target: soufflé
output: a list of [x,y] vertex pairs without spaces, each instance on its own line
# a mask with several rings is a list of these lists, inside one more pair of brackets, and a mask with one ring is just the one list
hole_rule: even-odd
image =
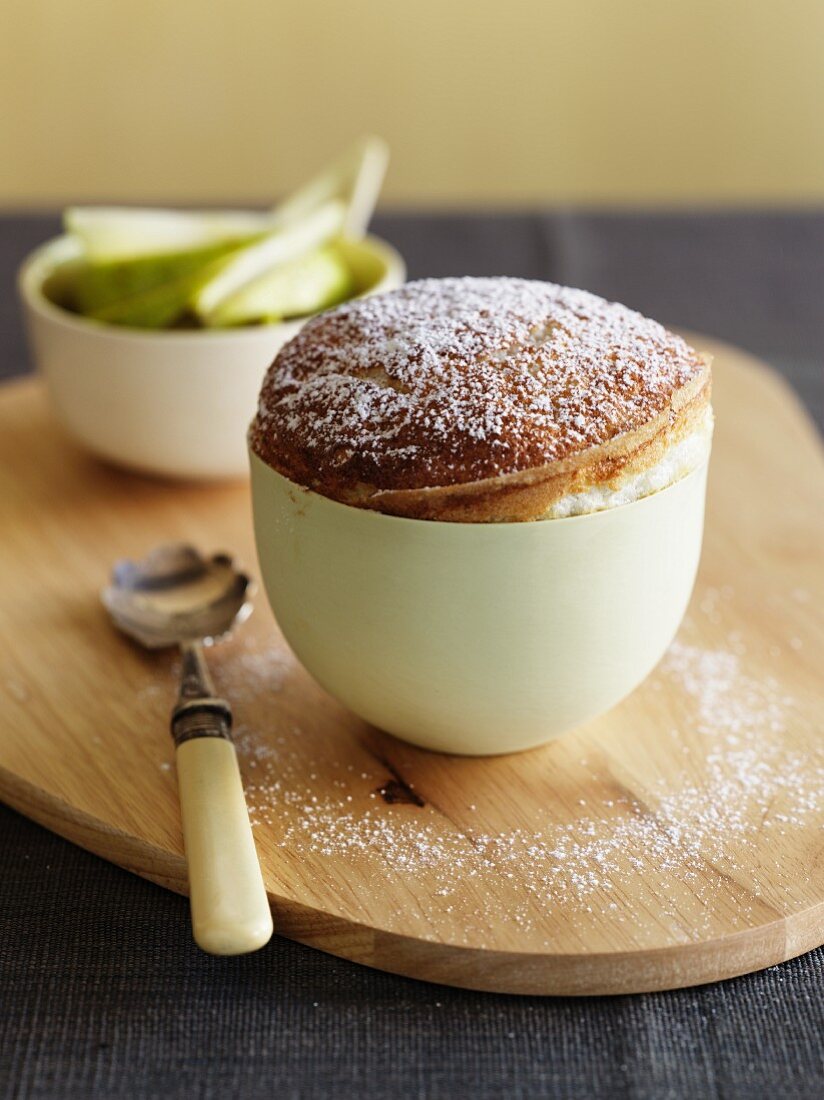
[[549,520],[610,509],[663,490],[701,465],[709,454],[712,430],[709,361],[676,335],[638,313],[584,291],[539,281],[470,277],[421,280],[380,296],[358,300],[312,319],[280,352],[268,372],[249,437],[257,457],[294,483],[345,504],[414,519],[477,523]]

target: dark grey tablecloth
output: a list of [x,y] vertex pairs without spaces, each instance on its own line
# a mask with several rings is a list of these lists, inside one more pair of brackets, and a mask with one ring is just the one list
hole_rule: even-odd
[[[0,808],[0,1094],[24,1097],[199,1097],[524,1098],[806,1098],[824,1094],[824,949],[762,973],[705,988],[645,996],[587,1000],[531,999],[468,993],[383,975],[276,938],[256,956],[232,960],[209,959],[190,944],[186,902],[73,847],[8,810]],[[821,425],[824,420],[824,215],[808,214],[658,216],[566,214],[483,217],[383,216],[377,226],[408,258],[410,274],[504,273],[553,278],[616,298],[660,319],[732,340],[771,360],[792,381]],[[56,227],[54,218],[0,218],[0,376],[22,372],[28,363],[11,284],[21,256]]]

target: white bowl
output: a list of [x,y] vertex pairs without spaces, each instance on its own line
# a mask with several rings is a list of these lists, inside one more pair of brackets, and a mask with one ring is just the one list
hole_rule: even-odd
[[[254,412],[265,371],[283,344],[298,332],[303,321],[228,330],[176,330],[156,332],[107,325],[72,314],[49,301],[43,293],[44,282],[58,267],[78,257],[78,245],[66,236],[54,239],[33,252],[20,268],[19,287],[35,364],[45,379],[58,419],[79,443],[111,462],[155,474],[194,479],[236,478],[249,476],[245,434]],[[406,273],[402,258],[391,246],[372,236],[348,245],[351,263],[372,268],[371,294],[392,289],[402,284]]]
[[462,524],[403,519],[344,505],[302,489],[251,455],[255,533],[262,577],[277,621],[298,658],[323,687],[366,721],[425,748],[460,754],[495,754],[530,749],[609,709],[647,677],[675,635],[691,596],[702,540],[707,464],[665,490],[625,506],[583,516],[512,524]]

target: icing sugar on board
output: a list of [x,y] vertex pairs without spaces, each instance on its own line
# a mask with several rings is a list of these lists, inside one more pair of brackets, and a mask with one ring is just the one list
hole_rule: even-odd
[[[612,713],[540,750],[496,759],[461,759],[419,751],[364,725],[317,688],[281,640],[261,592],[253,618],[211,657],[218,687],[234,701],[242,772],[278,932],[338,955],[412,977],[481,989],[534,994],[622,993],[699,984],[770,965],[824,943],[824,750],[821,709],[824,465],[820,440],[792,394],[769,370],[736,349],[694,336],[695,345],[714,354],[717,429],[710,481],[705,551],[695,595],[679,637],[653,676]],[[176,486],[109,469],[81,453],[56,429],[38,382],[24,381],[0,388],[0,689],[5,717],[0,735],[0,798],[34,819],[94,852],[173,890],[186,890],[168,712],[176,689],[173,657],[143,654],[111,630],[96,597],[114,558],[141,554],[158,541],[187,539],[207,549],[230,549],[254,569],[247,488]]]

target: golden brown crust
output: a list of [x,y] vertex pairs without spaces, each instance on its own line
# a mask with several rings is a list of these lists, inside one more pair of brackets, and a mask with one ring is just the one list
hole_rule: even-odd
[[559,498],[626,477],[655,465],[669,448],[695,430],[705,417],[710,395],[710,365],[679,338],[636,313],[585,293],[549,284],[507,279],[426,280],[392,293],[346,306],[312,321],[282,351],[268,373],[249,440],[257,455],[291,480],[344,503],[414,518],[469,522],[519,521],[540,518]]
[[546,466],[475,482],[416,490],[385,491],[361,497],[356,493],[339,497],[342,502],[410,518],[458,522],[514,522],[541,519],[553,504],[569,494],[583,491],[595,485],[611,483],[656,465],[670,447],[701,427],[709,402],[711,385],[708,377],[690,387],[691,393],[679,391],[678,409],[666,410],[652,421],[635,431],[621,435],[602,445]]

